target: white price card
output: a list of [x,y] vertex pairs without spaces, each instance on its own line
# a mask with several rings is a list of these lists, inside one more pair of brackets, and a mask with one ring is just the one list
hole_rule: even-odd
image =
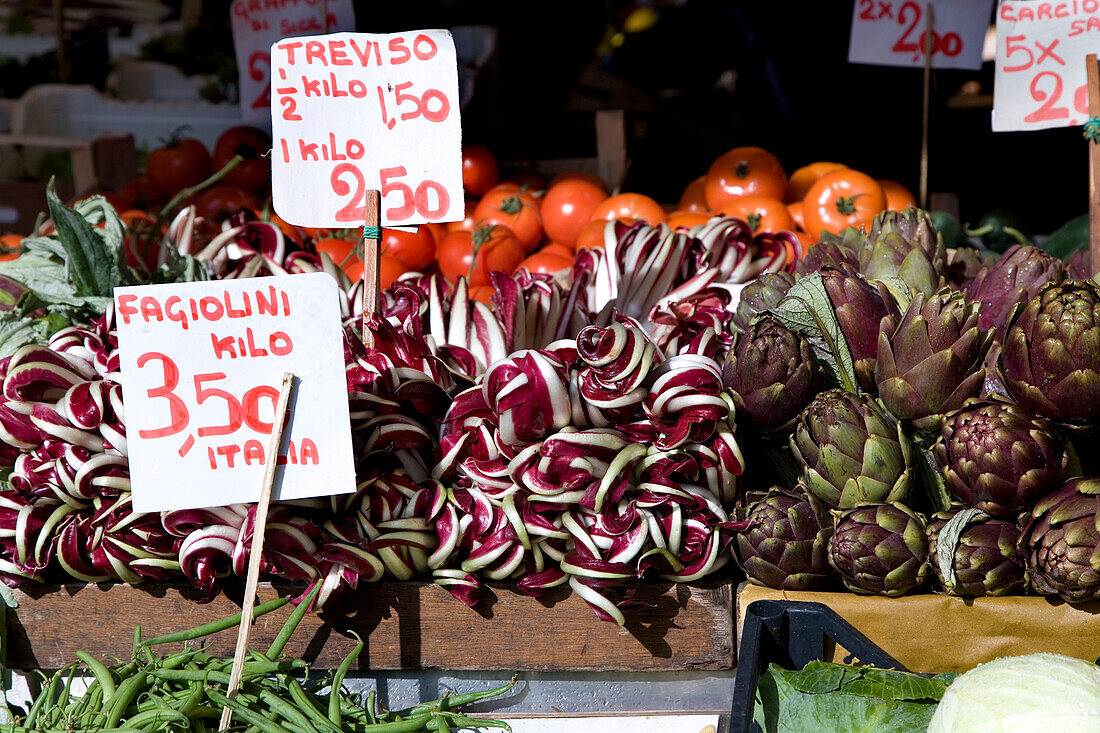
[[1085,61],[1086,54],[1100,52],[1100,0],[1068,0],[1064,2],[1026,2],[1003,0],[997,10],[997,38],[992,127],[994,131],[1032,130],[1081,125],[1088,119],[1088,100]]
[[927,46],[927,4],[932,6],[931,62],[934,68],[965,69],[981,69],[983,40],[990,23],[993,0],[903,0],[856,0],[853,11],[848,60],[852,63],[909,67],[922,67]]
[[230,20],[238,68],[240,105],[243,122],[254,124],[262,123],[265,127],[270,124],[270,48],[273,43],[284,38],[312,34],[356,30],[356,20],[352,0],[233,0],[230,6]]
[[[351,492],[356,489],[343,350],[343,334],[337,281],[323,272],[288,276],[115,288],[114,296],[123,393],[126,406],[128,454],[134,511],[146,512],[215,506],[258,501],[265,464],[274,459],[278,464],[272,499],[294,499]],[[282,374],[289,371],[298,378],[280,455],[267,455]]]
[[386,227],[461,220],[465,216],[461,172],[461,141],[456,54],[453,39],[448,30],[420,30],[386,35],[344,33],[289,39],[272,45],[273,207],[282,218],[299,226],[342,228],[364,225],[366,190],[381,191],[381,224]]

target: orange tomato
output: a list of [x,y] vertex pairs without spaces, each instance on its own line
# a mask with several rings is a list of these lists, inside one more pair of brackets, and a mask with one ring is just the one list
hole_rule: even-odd
[[337,267],[343,267],[358,259],[356,251],[358,241],[351,239],[332,237],[327,237],[314,241],[314,247],[318,253],[325,253]]
[[918,205],[916,198],[910,191],[901,184],[895,181],[887,179],[876,179],[884,191],[886,196],[886,209],[892,211],[901,211],[910,208],[916,208]]
[[544,254],[565,257],[572,261],[574,256],[573,249],[557,242],[551,242],[538,250],[537,254]]
[[793,231],[796,227],[795,221],[791,215],[785,203],[780,199],[762,196],[746,196],[727,203],[724,214],[747,221],[754,232],[766,232]]
[[813,183],[804,200],[804,216],[807,233],[815,240],[819,240],[823,232],[828,231],[835,234],[850,226],[858,228],[869,222],[886,207],[886,195],[876,180],[864,173],[849,169],[845,169],[826,174]]
[[822,161],[818,161],[796,169],[790,176],[788,180],[785,201],[790,202],[801,201],[812,184],[819,178],[828,173],[847,168],[844,164]]
[[705,184],[705,196],[708,207],[715,212],[725,212],[725,206],[731,201],[744,196],[757,195],[780,199],[786,195],[787,177],[782,165],[776,156],[760,147],[746,146],[733,149],[718,157],[710,166]]
[[4,261],[14,259],[19,256],[22,242],[24,238],[20,235],[12,233],[0,235],[0,261]]
[[468,288],[468,298],[491,306],[491,299],[496,290],[490,285],[485,285]]
[[427,222],[429,223],[419,225],[423,228],[425,228],[432,234],[434,242],[437,244],[447,235],[447,229],[443,224],[436,222]]
[[540,211],[544,229],[547,237],[568,247],[572,247],[584,226],[591,220],[596,209],[608,196],[603,186],[581,178],[565,178],[550,186],[541,204]]
[[[382,255],[379,259],[379,280],[380,288],[384,290],[388,288],[403,274],[409,271],[407,266],[397,258],[386,255]],[[344,267],[343,271],[353,283],[362,278],[365,267],[365,263],[361,260],[357,259]]]
[[598,248],[604,248],[605,244],[604,239],[604,231],[608,221],[597,219],[590,222],[583,228],[578,236],[574,246],[574,251],[579,251],[583,249]]
[[681,195],[677,208],[678,211],[695,212],[709,212],[710,210],[707,204],[705,192],[707,177],[705,174],[693,180],[693,181],[686,186]]
[[533,252],[543,237],[543,225],[538,202],[530,191],[516,184],[507,182],[496,185],[482,197],[473,213],[476,226],[489,225],[500,225],[508,227],[524,248],[527,253]]
[[474,144],[470,144],[462,146],[462,177],[463,187],[466,192],[475,196],[482,195],[496,185],[499,179],[499,168],[495,154],[484,145]]
[[436,241],[430,230],[422,226],[414,232],[406,232],[394,229],[384,228],[380,245],[381,251],[384,255],[391,256],[403,262],[411,271],[421,271],[429,267],[435,259],[436,249]]
[[690,229],[698,225],[704,224],[712,218],[712,214],[701,211],[679,210],[679,209],[669,213],[667,223],[670,228],[675,229]]
[[465,204],[465,214],[463,220],[456,222],[449,222],[443,225],[448,233],[461,230],[472,231],[475,227],[474,212],[478,203],[478,199],[466,199]]
[[788,203],[787,208],[796,226],[796,231],[805,231],[804,205],[802,200]]
[[[501,271],[512,274],[524,258],[525,252],[513,233],[505,226],[487,225],[478,227],[474,232],[458,231],[450,233],[441,244],[436,257],[440,271],[447,281],[454,282],[459,277],[469,276],[469,286],[490,285],[489,271]],[[476,258],[473,254],[476,246]]]
[[631,221],[641,220],[653,225],[667,222],[668,217],[667,213],[656,200],[646,195],[635,193],[622,193],[607,198],[597,206],[593,212],[592,220],[605,220],[619,219]]
[[541,273],[552,274],[564,270],[572,269],[573,259],[562,256],[553,254],[548,254],[540,251],[525,258],[519,265],[517,269],[524,268],[528,269],[531,273]]
[[577,171],[564,171],[553,176],[549,181],[546,186],[547,191],[559,183],[569,180],[576,180],[585,181],[594,185],[602,189],[606,196],[607,187],[602,178],[596,174]]

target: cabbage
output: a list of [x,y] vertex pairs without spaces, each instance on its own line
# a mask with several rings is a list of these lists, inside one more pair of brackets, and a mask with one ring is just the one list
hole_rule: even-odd
[[1089,662],[1057,654],[1037,653],[1029,655],[1001,658],[981,665],[957,677],[944,694],[930,721],[927,733],[966,733],[970,731],[1026,733],[1033,730],[1048,733],[1100,733],[1100,667]]

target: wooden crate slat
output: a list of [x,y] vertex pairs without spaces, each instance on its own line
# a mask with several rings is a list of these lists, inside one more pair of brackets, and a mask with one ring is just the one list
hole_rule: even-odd
[[[639,586],[634,599],[650,606],[629,608],[626,629],[599,620],[579,596],[561,591],[537,600],[502,586],[485,587],[482,600],[475,609],[464,606],[438,586],[421,582],[382,582],[332,596],[320,615],[309,614],[285,651],[321,668],[335,668],[356,642],[347,632],[354,629],[367,643],[353,670],[374,670],[659,671],[732,669],[734,662],[732,582],[710,581],[688,585],[650,584]],[[134,625],[140,623],[145,638],[196,626],[240,611],[241,589],[229,589],[208,603],[197,603],[199,593],[185,585],[146,583],[140,586],[80,584],[16,590],[19,607],[8,612],[8,667],[19,669],[55,669],[74,660],[79,649],[100,657],[111,655],[125,659],[131,654]],[[250,640],[252,648],[265,649],[291,610],[289,605],[258,619]],[[232,657],[236,627],[208,638],[211,653]],[[259,601],[300,593],[300,587],[261,584]],[[182,647],[178,644],[162,647],[163,653]]]

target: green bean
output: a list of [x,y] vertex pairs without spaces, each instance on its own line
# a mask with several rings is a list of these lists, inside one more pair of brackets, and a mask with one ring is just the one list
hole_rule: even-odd
[[[500,728],[509,732],[512,730],[509,724],[503,721],[484,718],[475,718],[451,712],[441,711],[436,719],[427,725],[428,730],[443,730],[437,726],[443,724],[445,720],[449,720],[449,725],[453,725],[457,727],[477,727]],[[433,727],[433,723],[437,723],[436,727]]]
[[264,656],[270,660],[276,660],[281,654],[286,644],[308,611],[319,592],[322,583],[318,581],[302,601],[298,604],[272,642]]
[[78,658],[87,665],[103,689],[103,698],[105,702],[109,701],[115,693],[115,682],[112,673],[101,662],[85,652],[81,651],[76,652]]
[[344,658],[335,673],[329,694],[328,715],[329,720],[336,726],[340,726],[341,722],[340,701],[340,696],[343,680],[354,660],[358,658],[364,647],[362,639],[353,630],[352,634],[358,642],[350,654]]
[[159,669],[174,669],[192,660],[199,652],[196,650],[187,650],[167,656],[158,663]]
[[56,686],[57,682],[60,678],[60,670],[51,677],[47,687],[40,692],[27,715],[26,723],[26,727],[30,728],[34,726],[43,708],[56,692]]
[[434,708],[446,709],[459,707],[503,694],[515,686],[519,677],[513,676],[510,681],[500,687],[478,692],[474,692],[457,695],[446,695],[438,700],[397,711],[396,714],[407,715],[418,714]]
[[144,729],[151,725],[162,726],[153,729],[156,730],[163,730],[163,725],[170,720],[175,720],[186,724],[190,721],[187,716],[175,710],[169,709],[160,709],[143,712],[133,716],[126,721],[127,728]]
[[147,673],[139,671],[133,676],[128,678],[120,684],[116,692],[109,701],[109,708],[105,727],[110,728],[117,727],[124,713],[134,698],[145,685],[148,677]]
[[[241,612],[231,616],[186,630],[172,633],[146,640],[142,644],[149,646],[166,643],[192,640],[225,630],[239,625],[241,620]],[[255,607],[253,613],[253,619],[276,609],[286,604],[290,600],[287,598],[277,598]]]
[[291,733],[288,729],[272,721],[266,720],[264,717],[238,702],[227,697],[216,690],[210,689],[207,693],[212,702],[225,707],[229,707],[241,720],[260,729],[264,733]]
[[291,697],[311,720],[314,724],[324,726],[329,730],[339,732],[341,729],[333,724],[321,711],[310,694],[293,678],[287,676],[286,681]]
[[238,693],[238,700],[244,701],[251,700],[263,705],[297,729],[313,733],[320,733],[316,727],[312,724],[306,714],[291,702],[286,700],[272,690],[265,688],[256,689],[255,685],[242,686]]
[[366,733],[410,733],[421,730],[432,719],[432,714],[429,712],[408,719],[362,727],[362,730]]
[[372,690],[367,697],[365,709],[368,719],[371,724],[376,724],[378,721],[375,712],[375,707],[376,691]]

